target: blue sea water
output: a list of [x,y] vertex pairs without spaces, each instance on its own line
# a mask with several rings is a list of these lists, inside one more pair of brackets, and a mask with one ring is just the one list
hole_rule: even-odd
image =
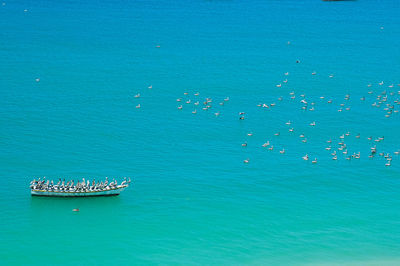
[[[216,1],[105,1],[43,0],[33,1],[5,0],[0,9],[0,178],[2,190],[0,194],[0,265],[90,265],[94,264],[183,265],[229,265],[233,264],[284,265],[400,265],[400,159],[393,152],[400,150],[400,115],[394,112],[387,118],[386,102],[399,111],[400,55],[400,4],[398,0],[329,2],[316,0]],[[29,181],[37,176],[72,178],[132,177],[133,185],[118,197],[74,199],[31,198],[29,188]],[[361,159],[346,160],[337,148],[340,135],[351,132],[345,139],[350,154],[360,151]],[[374,144],[378,151],[393,155],[391,167],[385,167],[386,160],[378,155],[372,159],[367,156]],[[315,111],[301,111],[301,93]],[[372,107],[380,94],[389,98],[379,107]],[[202,110],[205,98],[212,98],[212,109]],[[275,149],[271,151],[260,146],[268,140]],[[368,136],[385,138],[383,142],[368,141]],[[325,150],[328,139],[333,139],[332,151]],[[259,108],[258,103],[277,104],[269,108]],[[336,148],[339,159],[335,162],[330,154]],[[238,112],[245,112],[246,120],[239,120]],[[292,122],[293,132],[288,132],[287,120]],[[300,142],[300,133],[305,135],[307,143]],[[300,159],[309,153],[310,161]],[[72,212],[72,208],[81,208],[79,213]],[[337,112],[343,102],[343,112]]]

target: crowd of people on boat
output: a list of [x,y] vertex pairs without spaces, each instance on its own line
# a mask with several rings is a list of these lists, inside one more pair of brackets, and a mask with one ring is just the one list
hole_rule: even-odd
[[113,179],[110,183],[107,177],[104,182],[102,181],[96,181],[94,178],[92,182],[84,178],[80,181],[75,182],[75,180],[71,180],[66,182],[64,178],[62,181],[60,177],[59,181],[55,184],[52,180],[47,180],[44,176],[41,180],[41,178],[35,179],[31,181],[30,186],[31,190],[43,190],[51,192],[88,192],[105,191],[120,188],[127,187],[131,181],[130,177],[129,179],[125,178],[119,185],[116,179]]

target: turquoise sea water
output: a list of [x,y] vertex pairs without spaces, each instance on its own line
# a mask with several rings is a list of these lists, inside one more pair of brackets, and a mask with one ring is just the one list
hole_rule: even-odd
[[[398,0],[337,2],[283,0],[279,1],[15,1],[10,0],[0,7],[0,177],[2,187],[0,198],[0,265],[50,264],[85,265],[91,264],[186,265],[190,264],[213,265],[245,264],[266,265],[400,265],[400,158],[393,153],[400,149],[400,118],[398,112],[386,117],[385,102],[378,107],[371,106],[385,90],[389,103],[399,110],[396,100],[400,98],[400,4]],[[37,176],[73,178],[84,177],[133,177],[133,185],[118,197],[77,199],[31,198],[29,188],[29,181]],[[361,159],[346,160],[338,149],[339,135],[350,132],[345,138],[349,154],[360,151]],[[391,167],[386,167],[384,157],[368,158],[370,147],[376,144],[379,152],[390,153],[393,157]],[[305,94],[309,109],[314,101],[315,111],[302,111],[301,94]],[[206,97],[213,99],[211,110],[201,110]],[[275,148],[271,151],[260,146],[268,140]],[[368,136],[385,138],[383,142],[368,141]],[[333,161],[330,153],[336,148],[339,160]],[[277,104],[269,108],[259,108],[258,103]],[[326,150],[328,138],[333,140],[331,151]],[[239,120],[238,112],[246,112],[246,120]],[[292,121],[293,133],[288,132],[287,120]],[[301,142],[300,133],[305,135],[307,143]],[[300,159],[309,153],[310,161]],[[72,212],[72,208],[81,208],[79,213]],[[343,112],[337,112],[343,102]],[[292,90],[296,98],[290,99]]]

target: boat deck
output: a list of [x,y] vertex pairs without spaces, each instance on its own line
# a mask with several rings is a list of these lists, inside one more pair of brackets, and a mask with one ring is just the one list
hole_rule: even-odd
[[86,197],[107,196],[116,196],[120,194],[126,187],[128,187],[126,184],[125,186],[121,186],[104,190],[84,191],[65,191],[45,190],[31,189],[31,195],[33,196],[37,196],[58,197]]

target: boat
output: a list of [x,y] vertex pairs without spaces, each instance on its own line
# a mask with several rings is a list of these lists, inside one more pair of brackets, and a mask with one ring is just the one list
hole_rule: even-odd
[[54,184],[53,180],[48,180],[39,178],[38,180],[34,179],[30,184],[31,194],[33,196],[62,197],[83,197],[106,196],[117,196],[130,185],[132,179],[125,179],[119,184],[115,179],[110,183],[107,177],[105,181],[97,182],[94,179],[91,183],[83,178],[81,182],[80,181],[76,182],[72,180],[65,182],[65,178],[62,182],[60,178],[57,184]]

